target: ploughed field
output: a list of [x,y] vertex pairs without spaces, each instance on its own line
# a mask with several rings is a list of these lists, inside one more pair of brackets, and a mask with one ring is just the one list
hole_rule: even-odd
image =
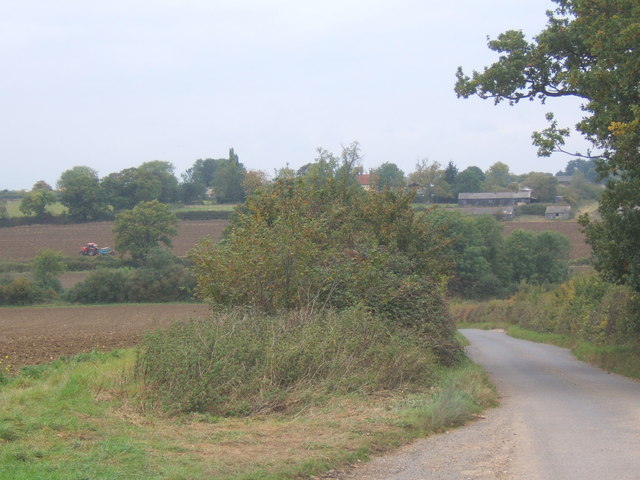
[[[0,228],[0,261],[22,261],[31,259],[41,250],[47,248],[63,252],[67,256],[79,255],[80,249],[88,242],[97,243],[99,247],[108,246],[114,248],[113,222],[93,222],[91,223],[63,225],[34,225]],[[216,241],[221,237],[223,229],[227,224],[228,220],[209,220],[205,221],[180,221],[178,228],[178,234],[173,240],[173,254],[183,256],[200,240],[207,236],[211,236]]]
[[205,304],[143,304],[138,305],[117,305],[70,307],[0,307],[0,357],[3,361],[3,367],[8,366],[12,372],[22,366],[49,362],[60,357],[94,350],[103,351],[134,346],[138,343],[146,331],[167,326],[174,321],[181,321],[208,315],[209,309]]

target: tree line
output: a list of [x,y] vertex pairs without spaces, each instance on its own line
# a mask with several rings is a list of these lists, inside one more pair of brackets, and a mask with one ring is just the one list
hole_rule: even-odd
[[[43,219],[47,214],[47,206],[59,201],[66,207],[69,220],[80,222],[110,218],[120,211],[131,209],[141,202],[157,201],[167,204],[200,204],[208,200],[217,203],[238,204],[271,181],[264,171],[246,169],[232,148],[227,159],[199,159],[177,179],[174,173],[174,165],[165,161],[153,161],[112,173],[100,178],[97,171],[87,166],[77,166],[63,172],[58,181],[56,191],[44,181],[39,181],[21,197],[20,209],[25,215]],[[540,202],[553,202],[559,197],[572,206],[584,199],[596,198],[600,190],[592,182],[598,179],[594,161],[578,159],[569,161],[565,171],[558,172],[555,176],[548,173],[536,172],[520,175],[513,174],[505,163],[497,162],[484,172],[475,165],[460,171],[451,160],[444,169],[439,163],[423,159],[416,163],[415,170],[407,175],[394,163],[388,161],[368,172],[369,186],[380,192],[386,189],[412,189],[416,194],[415,201],[429,203],[453,203],[460,192],[511,191],[526,187],[534,190]],[[320,147],[316,160],[294,171],[287,166],[276,171],[275,178],[288,178],[328,174],[317,171],[316,165],[332,155]],[[559,185],[558,175],[572,176],[571,185]],[[359,145],[355,142],[345,150],[359,152]],[[363,175],[363,169],[359,164],[354,171],[356,175]]]

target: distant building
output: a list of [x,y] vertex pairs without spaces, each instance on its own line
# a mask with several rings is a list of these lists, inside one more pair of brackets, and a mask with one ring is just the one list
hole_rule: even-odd
[[500,220],[513,220],[515,217],[515,210],[513,206],[504,206],[502,207],[474,207],[460,208],[459,210],[463,213],[470,215],[482,215],[486,214],[491,215],[495,217]]
[[529,204],[537,200],[533,195],[532,190],[521,190],[517,192],[492,192],[470,193],[459,193],[458,198],[458,205],[462,207],[483,207],[506,206],[514,206],[520,204]]
[[370,190],[374,188],[371,184],[371,175],[369,174],[360,174],[356,176],[356,179],[363,189],[368,190]]
[[572,176],[568,175],[557,175],[556,178],[559,184],[564,185],[570,185],[572,180]]
[[548,206],[545,211],[545,218],[551,220],[563,220],[570,219],[571,213],[571,206]]

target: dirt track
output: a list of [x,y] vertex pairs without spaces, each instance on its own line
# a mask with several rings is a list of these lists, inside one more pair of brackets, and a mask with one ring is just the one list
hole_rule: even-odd
[[195,304],[151,304],[147,305],[120,305],[52,308],[42,307],[0,308],[0,356],[14,371],[21,366],[47,362],[59,357],[93,350],[108,351],[116,348],[129,347],[138,343],[144,332],[170,324],[174,321],[206,316],[209,311],[207,305]]

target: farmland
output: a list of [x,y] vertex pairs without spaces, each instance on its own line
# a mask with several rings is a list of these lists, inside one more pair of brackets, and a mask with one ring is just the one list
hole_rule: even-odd
[[153,329],[166,326],[173,321],[183,320],[193,317],[202,317],[208,314],[208,306],[201,304],[146,304],[144,305],[118,305],[71,307],[31,307],[11,308],[7,307],[0,309],[0,357],[7,360],[12,369],[27,365],[49,362],[61,356],[66,356],[92,350],[107,351],[117,348],[131,347],[137,344],[144,332]]
[[[81,247],[87,242],[94,242],[101,246],[114,246],[113,222],[94,222],[92,223],[63,225],[45,225],[41,224],[15,227],[0,228],[0,260],[7,261],[22,261],[31,259],[42,249],[48,248],[60,251],[67,256],[78,255]],[[201,239],[210,235],[215,241],[221,237],[224,228],[228,222],[224,220],[208,220],[206,221],[181,221],[178,228],[178,234],[173,241],[173,254],[183,256]]]

